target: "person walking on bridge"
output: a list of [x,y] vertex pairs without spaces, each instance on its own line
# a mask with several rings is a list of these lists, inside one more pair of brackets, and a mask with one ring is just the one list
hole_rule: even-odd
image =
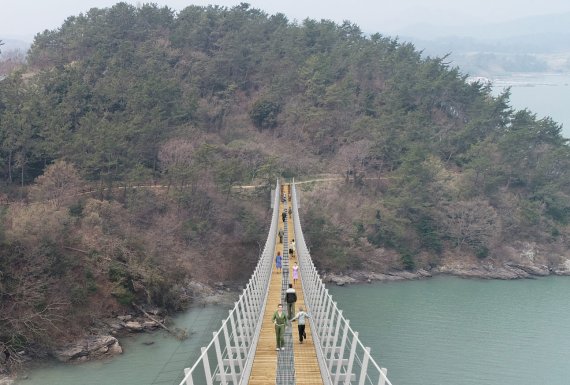
[[302,306],[300,306],[299,310],[300,310],[291,321],[294,322],[292,321],[298,320],[298,324],[299,340],[302,345],[304,339],[307,339],[306,333],[305,331],[306,319],[312,317],[307,313],[305,312]]
[[289,284],[289,288],[286,290],[285,299],[287,304],[287,308],[288,318],[289,320],[293,318],[295,313],[295,302],[297,301],[297,297],[295,289],[294,289],[292,284]]
[[278,251],[275,259],[276,271],[276,273],[281,273],[282,265],[282,258],[281,253],[282,252]]
[[289,253],[293,259],[296,255],[296,247],[295,240],[293,239],[290,244]]
[[284,343],[284,338],[285,328],[287,321],[287,317],[283,310],[283,305],[279,303],[277,310],[273,313],[272,321],[275,325],[276,341],[276,350],[285,350]]
[[292,266],[292,271],[293,285],[296,286],[296,282],[299,278],[299,267],[297,263],[298,262],[295,262],[293,268]]

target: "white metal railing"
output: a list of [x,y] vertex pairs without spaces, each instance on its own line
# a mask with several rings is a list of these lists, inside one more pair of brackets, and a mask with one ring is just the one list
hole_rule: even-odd
[[273,202],[273,211],[271,223],[266,243],[264,249],[253,274],[243,292],[218,331],[213,333],[213,337],[208,346],[202,347],[200,356],[192,367],[184,369],[185,376],[179,385],[209,385],[220,384],[247,385],[259,336],[268,292],[267,288],[271,276],[273,256],[275,247],[279,213],[280,185],[277,181]]
[[293,182],[292,187],[292,205],[296,247],[302,279],[302,284],[305,304],[311,316],[311,333],[316,350],[323,379],[325,385],[351,384],[366,385],[392,385],[386,375],[387,369],[380,367],[371,356],[369,347],[365,347],[359,339],[358,334],[350,327],[349,322],[343,315],[322,281],[313,263],[304,239],[298,212],[298,199],[296,187]]

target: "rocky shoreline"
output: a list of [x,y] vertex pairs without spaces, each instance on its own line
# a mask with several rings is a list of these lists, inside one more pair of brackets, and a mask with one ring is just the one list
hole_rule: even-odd
[[[152,332],[160,327],[159,322],[164,322],[164,317],[159,321],[150,320],[146,317],[133,314],[127,314],[112,318],[101,320],[91,334],[46,353],[61,362],[73,364],[94,360],[106,359],[124,353],[117,337],[121,337],[133,333]],[[0,374],[0,385],[12,385],[18,377],[18,372],[8,374],[5,369],[4,374]],[[27,355],[24,350],[20,355],[25,369],[30,363],[34,364],[35,360]],[[155,312],[157,316],[160,311],[157,309],[149,311]],[[26,375],[19,379],[26,379]]]
[[[71,363],[82,362],[94,359],[102,359],[123,353],[118,338],[135,333],[153,332],[160,328],[165,329],[176,338],[183,339],[188,338],[187,331],[172,326],[169,318],[164,310],[159,308],[144,309],[137,306],[138,312],[134,310],[130,313],[98,321],[97,335],[90,335],[52,352],[53,356],[61,362]],[[196,296],[193,306],[203,306],[207,304],[232,304],[235,300],[236,295],[234,291],[220,283],[213,288],[199,283],[191,283],[192,288]]]
[[439,275],[448,275],[466,278],[493,279],[509,280],[518,279],[531,279],[537,277],[543,277],[552,275],[563,276],[570,276],[570,258],[554,268],[543,264],[507,262],[500,264],[494,262],[490,262],[478,264],[468,264],[458,262],[444,265],[430,269],[419,269],[415,271],[397,270],[381,273],[369,271],[353,271],[348,273],[342,274],[331,273],[323,275],[323,282],[342,286],[349,284],[380,282],[387,282],[409,280],[424,279]]
[[[345,273],[333,273],[323,274],[323,279],[325,283],[341,286],[352,284],[399,281],[424,279],[440,275],[448,275],[467,278],[512,280],[510,279],[526,279],[553,275],[570,276],[570,259],[562,259],[562,263],[549,266],[529,259],[521,262],[507,262],[499,263],[494,260],[489,260],[472,262],[458,261],[449,261],[440,266],[429,269],[419,269],[414,271],[398,270],[393,270],[386,272],[375,272],[368,270],[353,271]],[[79,363],[91,360],[108,358],[122,353],[122,348],[118,339],[133,333],[152,332],[168,324],[168,319],[162,310],[155,308],[121,315],[111,318],[100,320],[94,333],[49,353],[60,361],[68,363]],[[197,283],[192,283],[192,289],[196,296],[193,305],[198,306],[209,304],[232,304],[241,291],[229,288],[220,283],[212,287]],[[15,380],[15,375],[9,375],[4,373],[0,375],[0,385],[12,385]]]
[[[132,310],[132,311],[122,315],[99,320],[90,334],[58,348],[50,352],[46,352],[46,356],[50,356],[61,362],[72,364],[78,364],[92,360],[103,360],[124,353],[119,340],[133,334],[154,332],[165,327],[176,338],[183,339],[187,337],[186,331],[171,326],[171,322],[163,309],[155,308]],[[210,304],[227,305],[233,304],[241,292],[228,287],[221,283],[217,283],[212,287],[193,281],[189,286],[195,294],[192,306],[202,306]],[[0,361],[0,385],[13,385],[17,379],[25,379],[26,375],[19,377],[19,372],[9,373],[3,369]],[[24,369],[38,360],[29,357],[25,352],[20,352],[24,363]]]

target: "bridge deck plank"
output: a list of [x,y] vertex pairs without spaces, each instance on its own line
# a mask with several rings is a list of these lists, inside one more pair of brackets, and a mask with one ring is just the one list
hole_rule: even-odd
[[[277,364],[277,354],[280,354],[276,350],[276,340],[274,326],[271,319],[279,301],[280,303],[281,278],[281,274],[277,274],[273,266],[273,272],[270,279],[269,288],[268,301],[263,318],[260,336],[257,346],[249,381],[249,385],[261,385],[274,384],[275,380]],[[283,245],[277,243],[274,253],[275,256],[278,250],[283,254]],[[282,203],[280,203],[280,213],[282,209]],[[281,222],[279,227],[282,228]]]
[[[297,323],[293,322],[293,346],[295,366],[295,381],[296,385],[313,385],[317,384],[322,385],[323,381],[318,363],[315,347],[312,340],[310,323],[306,322],[305,333],[309,338],[300,343],[299,338]],[[307,310],[304,300],[304,294],[302,288],[302,282],[303,276],[299,272],[299,279],[295,286],[297,294],[296,312],[301,306]],[[289,239],[295,239],[294,232],[294,224],[290,217],[288,225],[289,233]],[[291,259],[289,273],[290,275],[289,282],[293,282],[292,269],[293,264],[298,261],[296,256]]]
[[[274,326],[271,320],[273,314],[280,300],[281,276],[274,271],[270,280],[268,301],[263,318],[261,331],[249,380],[249,385],[263,385],[274,384],[277,364],[277,354],[280,354],[275,350],[276,344]],[[298,340],[297,323],[293,323],[293,339],[295,366],[295,381],[297,385],[323,385],[314,345],[311,338],[300,344]],[[298,295],[296,310],[301,306],[305,307],[301,284],[297,281],[296,288]],[[289,240],[294,239],[293,221],[288,217]],[[283,244],[276,243],[275,254],[280,250],[283,255]],[[289,275],[292,283],[292,264],[297,260],[293,258],[290,262]],[[310,337],[310,324],[306,325],[306,334]],[[283,208],[283,203],[280,203],[280,213]]]

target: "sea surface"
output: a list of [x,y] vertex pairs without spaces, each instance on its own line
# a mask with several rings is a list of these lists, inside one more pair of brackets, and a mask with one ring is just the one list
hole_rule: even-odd
[[549,277],[531,280],[502,281],[437,277],[420,281],[332,287],[330,291],[353,328],[359,332],[364,345],[372,347],[372,355],[380,366],[388,368],[388,378],[395,385],[570,385],[570,277]]
[[[330,286],[331,293],[365,345],[371,347],[373,358],[382,366],[388,368],[388,377],[394,385],[570,385],[570,277],[551,277],[510,281],[467,279],[451,277],[437,277],[428,280],[353,285],[345,287]],[[144,334],[121,340],[126,353],[113,359],[77,365],[49,363],[28,373],[29,379],[18,382],[19,385],[131,385],[178,384],[184,367],[195,361],[199,354],[199,347],[206,345],[228,311],[219,306],[191,310],[177,319],[178,326],[186,325],[192,334],[190,339],[182,343],[164,333]]]
[[529,74],[521,73],[489,79],[492,81],[494,94],[496,95],[503,91],[505,88],[510,87],[511,93],[511,107],[520,110],[526,108],[537,114],[539,118],[550,116],[555,121],[562,124],[562,133],[565,138],[570,138],[570,74]]
[[123,354],[109,359],[78,364],[64,364],[54,361],[46,362],[27,372],[28,378],[17,382],[18,385],[149,385],[153,384],[170,385],[179,384],[183,377],[183,368],[192,366],[200,354],[200,347],[207,345],[212,337],[212,333],[218,330],[223,320],[227,315],[227,307],[210,305],[205,307],[194,308],[176,317],[174,321],[176,327],[185,328],[189,333],[190,337],[183,341],[179,341],[165,331],[159,331],[152,333],[135,334],[131,337],[121,338],[120,342],[124,350]]

